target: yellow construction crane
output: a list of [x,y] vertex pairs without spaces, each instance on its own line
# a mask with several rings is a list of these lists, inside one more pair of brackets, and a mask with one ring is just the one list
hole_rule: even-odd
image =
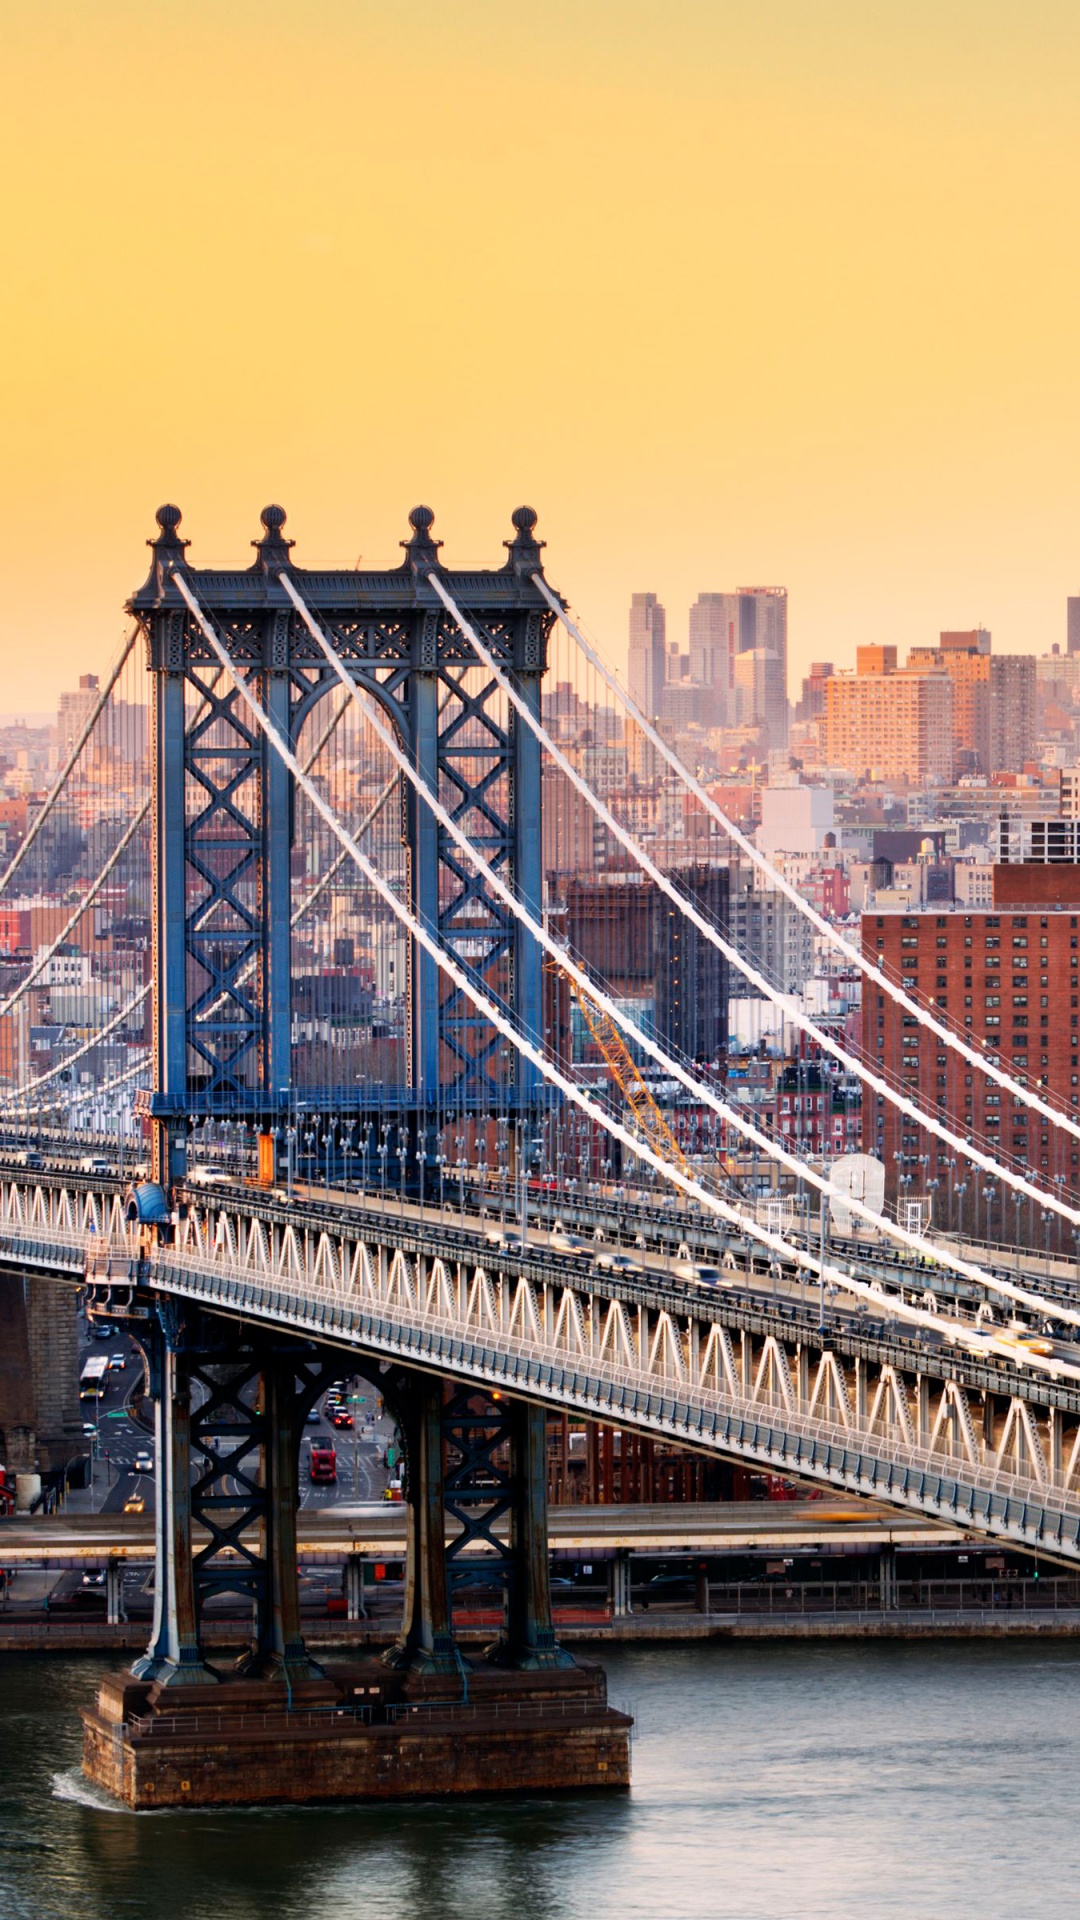
[[591,1037],[627,1102],[639,1131],[654,1150],[684,1173],[689,1171],[685,1155],[637,1066],[623,1037],[614,1021],[583,992],[572,978],[567,975],[570,990],[579,1007]]

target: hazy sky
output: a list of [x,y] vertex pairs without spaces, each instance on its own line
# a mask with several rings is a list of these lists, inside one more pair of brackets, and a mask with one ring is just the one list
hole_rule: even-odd
[[498,564],[516,503],[538,508],[549,571],[621,660],[631,590],[657,590],[678,638],[696,591],[775,582],[790,588],[793,683],[812,657],[848,663],[859,640],[925,643],[941,627],[989,624],[1000,648],[1042,649],[1064,638],[1064,596],[1080,589],[1080,221],[1080,8],[1065,0],[533,0],[429,0],[425,7],[357,0],[0,0],[0,625],[4,710],[45,707],[80,668],[103,666],[122,629],[122,601],[142,577],[154,506],[167,497],[182,505],[194,563],[244,564],[266,500],[286,505],[299,562],[382,565],[394,559],[413,503],[432,504],[447,564]]

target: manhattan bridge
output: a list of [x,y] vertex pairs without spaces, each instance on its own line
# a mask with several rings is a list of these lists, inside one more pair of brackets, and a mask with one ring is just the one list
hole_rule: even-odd
[[[387,1670],[445,1686],[462,1678],[447,1569],[470,1552],[497,1556],[506,1575],[506,1620],[492,1659],[504,1674],[561,1676],[572,1666],[554,1633],[548,1577],[545,1421],[553,1409],[861,1495],[1070,1563],[1080,1561],[1080,1289],[1071,1252],[1080,1231],[1075,1112],[976,1044],[942,1009],[828,924],[743,834],[631,698],[545,574],[533,510],[518,508],[502,566],[461,570],[444,565],[430,509],[414,508],[401,564],[383,570],[303,568],[279,506],[265,508],[252,564],[232,570],[194,565],[177,508],[164,506],[118,660],[63,743],[56,779],[0,878],[0,914],[24,915],[34,959],[11,973],[0,1004],[0,1260],[7,1271],[85,1289],[89,1316],[118,1320],[141,1346],[156,1420],[156,1617],[134,1678],[160,1702],[218,1684],[204,1647],[204,1606],[223,1590],[251,1599],[250,1681],[285,1683],[289,1708],[320,1680],[302,1637],[295,1565],[299,1448],[305,1412],[347,1363],[383,1393],[405,1441],[408,1544],[405,1614]],[[791,998],[734,932],[718,875],[736,857],[810,922],[822,949],[1054,1134],[1054,1171],[1041,1172],[924,1100],[899,1069]],[[736,977],[798,1028],[800,1047],[864,1102],[893,1104],[948,1168],[953,1213],[909,1176],[887,1206],[768,1123],[725,1076],[723,1008]],[[84,1026],[40,1063],[29,1006],[40,988],[78,997]],[[633,997],[635,904],[648,901],[664,953],[650,1017]],[[570,840],[606,873],[590,914],[573,911]],[[1016,1203],[1013,1247],[978,1232],[978,1195]],[[642,778],[616,787],[606,772],[617,739]]]

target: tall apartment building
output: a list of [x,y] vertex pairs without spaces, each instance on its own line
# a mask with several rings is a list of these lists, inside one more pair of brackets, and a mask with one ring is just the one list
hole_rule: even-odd
[[813,662],[809,674],[802,682],[801,696],[796,709],[796,719],[801,722],[815,720],[823,716],[825,705],[825,683],[833,677],[834,667],[832,662]]
[[[727,913],[730,942],[783,992],[793,993],[801,990],[814,971],[814,938],[810,921],[782,894],[755,883],[754,868],[732,863]],[[731,975],[731,991],[741,996],[754,995],[756,991],[737,970]]]
[[926,672],[942,671],[948,674],[953,686],[952,708],[954,759],[956,772],[989,772],[991,763],[990,688],[991,656],[977,644],[981,635],[977,631],[970,634],[942,634],[939,648],[911,648],[906,671]]
[[947,673],[936,669],[928,672],[897,671],[895,647],[859,647],[856,672],[836,674],[825,682],[824,757],[828,765],[849,769],[854,775],[883,779],[904,779],[913,784],[948,784],[953,776],[953,682]]
[[648,719],[655,720],[661,712],[662,694],[666,679],[666,615],[664,607],[653,593],[637,593],[632,596],[629,632],[629,691]]
[[594,873],[598,863],[598,850],[601,860],[607,837],[606,831],[589,804],[561,769],[554,765],[545,765],[542,774],[542,862],[544,875],[558,879],[564,876]]
[[61,765],[69,756],[98,698],[99,692],[99,680],[97,675],[85,674],[80,676],[78,689],[60,694],[57,721],[57,759]]
[[1080,653],[1080,597],[1067,597],[1067,650],[1069,654]]
[[[654,883],[632,874],[616,873],[591,879],[570,879],[564,888],[567,944],[618,999],[649,1003],[657,1037],[680,1052],[699,1060],[713,1060],[725,1050],[727,1034],[727,965],[722,955],[672,904]],[[717,925],[724,926],[728,917],[728,869],[720,865],[680,867],[671,876],[677,888]]]
[[[744,587],[737,590],[738,612],[738,645],[734,675],[739,683],[738,656],[752,652],[773,657],[773,665],[754,674],[753,685],[761,706],[753,714],[751,723],[767,727],[770,748],[786,746],[788,737],[788,704],[787,700],[788,646],[787,589],[780,587]],[[743,675],[743,686],[747,684],[748,675]]]
[[708,705],[710,723],[719,726],[735,725],[735,686],[734,663],[739,647],[739,599],[734,593],[702,592],[691,607],[689,616],[690,679],[699,687],[712,690]]
[[782,660],[769,649],[762,647],[740,652],[734,661],[735,681],[736,723],[741,726],[763,726],[766,730],[769,750],[786,747],[788,739],[788,710]]
[[[938,1009],[972,1043],[1076,1116],[1080,1091],[1080,869],[1042,868],[1029,870],[1053,881],[1058,904],[1024,905],[1036,885],[1023,868],[996,868],[994,910],[863,914],[863,951],[904,983],[909,994]],[[862,1034],[865,1055],[908,1096],[995,1155],[1074,1191],[1080,1182],[1080,1155],[1073,1140],[1014,1102],[1000,1087],[908,1016],[889,996],[868,986],[863,997]],[[864,1098],[863,1148],[882,1157],[893,1198],[932,1196],[936,1224],[1013,1237],[1019,1228],[1031,1244],[1041,1244],[1041,1222],[1032,1223],[1026,1205],[1018,1221],[1006,1191],[878,1095]],[[1015,902],[1002,906],[1005,890]]]
[[[145,758],[148,742],[148,709],[144,706],[114,698],[107,705],[97,723],[91,739],[91,754],[99,760],[110,757],[137,764]],[[80,675],[78,689],[61,693],[57,713],[56,751],[58,763],[62,765],[70,755],[99,697],[99,680],[97,674]]]
[[990,658],[990,735],[988,772],[1020,770],[1035,757],[1037,726],[1036,661],[1033,655],[997,655]]

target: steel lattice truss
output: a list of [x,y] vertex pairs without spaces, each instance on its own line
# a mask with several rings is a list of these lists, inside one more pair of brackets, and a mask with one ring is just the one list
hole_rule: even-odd
[[[161,509],[150,578],[129,604],[144,633],[154,682],[156,966],[155,1083],[150,1109],[162,1118],[198,1114],[265,1118],[281,1109],[291,1083],[289,920],[296,803],[289,780],[176,593],[170,571],[181,563],[233,661],[293,745],[334,684],[324,659],[285,597],[278,574],[287,567],[358,684],[391,720],[402,745],[488,860],[535,908],[540,902],[540,763],[537,748],[424,580],[437,555],[428,509],[415,509],[403,566],[386,572],[319,572],[293,568],[281,509],[266,509],[254,567],[236,573],[187,567],[176,508]],[[401,793],[401,826],[409,904],[483,988],[535,1037],[541,1029],[541,966],[536,948],[410,793]],[[430,1111],[438,1100],[480,1110],[494,1098],[533,1106],[540,1094],[534,1069],[522,1061],[505,1066],[505,1049],[461,993],[442,984],[430,959],[414,949],[409,966],[408,1083],[386,1097]],[[494,571],[447,574],[493,652],[527,698],[537,703],[552,616],[530,580],[540,563],[531,512],[520,510],[506,566]],[[372,1092],[352,1085],[325,1090],[338,1113],[372,1106]]]

